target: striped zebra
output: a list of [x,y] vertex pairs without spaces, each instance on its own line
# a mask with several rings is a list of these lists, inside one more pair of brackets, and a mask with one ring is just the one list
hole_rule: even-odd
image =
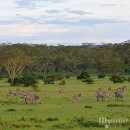
[[122,99],[123,99],[125,94],[125,90],[128,88],[125,86],[124,86],[120,88],[117,88],[116,92],[114,92],[115,94],[115,100],[119,101],[117,100]]
[[100,89],[96,91],[96,100],[98,101],[102,100],[100,101],[108,100],[112,99],[112,95],[110,91],[111,89],[109,87],[107,91],[104,91]]
[[7,98],[12,97],[16,97],[18,95],[16,93],[11,90],[7,93]]
[[39,96],[28,92],[22,91],[20,90],[21,89],[17,90],[19,94],[21,99],[23,99],[23,102],[24,100],[27,105],[27,101],[32,101],[33,105],[34,103],[37,104],[37,103],[41,104],[40,97]]

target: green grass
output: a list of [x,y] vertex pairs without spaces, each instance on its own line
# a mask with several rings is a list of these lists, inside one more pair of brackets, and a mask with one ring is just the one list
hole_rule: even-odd
[[[106,128],[97,125],[99,117],[106,117],[111,119],[124,118],[128,118],[130,121],[130,95],[129,90],[130,92],[130,87],[129,87],[130,83],[126,82],[122,84],[114,84],[110,82],[108,77],[103,79],[99,79],[94,76],[93,78],[96,83],[89,85],[80,81],[73,77],[66,79],[66,85],[58,85],[58,81],[54,84],[50,85],[44,85],[43,81],[39,81],[39,92],[33,92],[31,87],[25,88],[27,87],[21,87],[22,90],[31,91],[29,92],[35,93],[41,97],[42,103],[37,105],[29,103],[25,105],[18,96],[18,98],[7,99],[6,95],[8,90],[12,90],[16,91],[16,87],[10,87],[6,80],[0,80],[0,130],[57,130],[63,129],[72,130],[102,130]],[[127,89],[124,101],[115,101],[114,98],[110,101],[98,102],[95,99],[95,92],[97,88],[101,87],[105,89],[111,86],[113,92],[119,87],[124,86],[122,85],[126,85],[129,89]],[[118,124],[109,125],[111,126],[107,130],[126,130],[130,127],[128,123],[123,126]],[[75,101],[72,99],[73,95],[80,93],[82,91],[83,95],[80,101]],[[67,94],[59,94],[58,91],[60,89],[65,89],[70,92]],[[89,127],[90,123],[93,127]],[[114,92],[113,95],[114,97]]]

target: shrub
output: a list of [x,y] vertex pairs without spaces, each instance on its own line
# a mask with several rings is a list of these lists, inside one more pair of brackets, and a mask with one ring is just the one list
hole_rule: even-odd
[[69,78],[70,78],[70,75],[69,74],[64,77]]
[[77,79],[85,79],[90,77],[88,73],[85,71],[83,71],[83,73],[82,71],[78,77],[77,75]]
[[[36,86],[37,80],[34,78],[36,77],[34,77],[30,74],[26,74],[21,77],[18,77],[14,79],[13,85],[16,86],[21,85],[19,84],[23,84],[23,85],[28,87],[29,86]],[[11,81],[11,79],[8,79],[9,84]]]
[[98,78],[104,78],[105,76],[105,74],[103,73],[99,73],[98,76]]
[[[18,77],[14,79],[13,84],[15,86],[20,86],[18,85],[22,84],[22,82],[20,77]],[[8,82],[11,83],[11,79],[8,79]]]
[[55,78],[53,75],[48,75],[47,77],[46,75],[46,79],[44,76],[44,83],[47,84],[54,84]]
[[53,74],[55,81],[62,80],[64,77],[62,74],[58,73],[54,74]]
[[42,73],[38,73],[34,72],[36,73],[32,73],[32,76],[36,79],[43,79],[44,78],[44,74]]
[[110,79],[113,83],[123,83],[126,79],[123,75],[115,74],[111,76]]
[[91,106],[84,106],[84,108],[94,108]]
[[6,111],[12,112],[17,110],[12,108],[10,109],[9,109]]
[[65,85],[66,84],[65,80],[63,80],[58,84],[61,85]]
[[1,76],[0,74],[0,81],[3,77],[2,74]]
[[59,121],[59,119],[58,118],[54,118],[50,117],[45,120],[47,121]]
[[70,78],[71,77],[76,75],[73,73],[68,73],[64,76],[67,78]]
[[55,81],[62,80],[64,77],[60,74],[56,73],[58,74],[51,74],[50,76],[50,74],[45,77],[44,78],[44,83],[47,84],[54,84]]
[[82,81],[87,83],[88,84],[93,84],[94,82],[94,80],[90,77],[88,78],[82,80]]
[[23,86],[35,86],[37,82],[37,80],[30,74],[28,74],[24,76],[21,78],[21,83],[25,85]]

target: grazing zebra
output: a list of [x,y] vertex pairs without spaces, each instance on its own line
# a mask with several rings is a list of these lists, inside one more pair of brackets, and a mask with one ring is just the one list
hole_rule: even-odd
[[98,90],[96,92],[96,99],[97,101],[102,100],[103,100],[102,92]]
[[37,95],[26,92],[23,93],[22,91],[21,95],[21,99],[23,99],[27,105],[27,101],[30,101],[28,100],[33,101],[31,102],[37,104],[37,103],[41,104],[40,99],[41,98]]
[[80,99],[82,95],[82,93],[77,94],[79,95],[74,95],[73,98],[75,100],[80,100]]
[[69,92],[67,90],[63,89],[62,89],[58,91],[60,95],[61,94],[67,94]]
[[10,97],[16,97],[18,95],[11,90],[7,93],[7,98]]
[[30,92],[23,91],[19,89],[17,89],[17,91],[20,96],[20,98],[24,100],[27,105],[27,101],[30,101],[28,100],[33,101],[31,102],[36,104],[37,103],[41,104],[40,99],[41,98],[37,95],[29,93]]
[[100,89],[96,91],[96,100],[98,101],[103,100],[101,101],[108,100],[112,99],[112,95],[110,91],[111,89],[109,87],[107,91],[103,91]]
[[127,87],[125,86],[124,86],[120,88],[117,88],[116,92],[114,92],[115,94],[115,100],[119,101],[117,100],[122,99],[124,98],[124,94]]

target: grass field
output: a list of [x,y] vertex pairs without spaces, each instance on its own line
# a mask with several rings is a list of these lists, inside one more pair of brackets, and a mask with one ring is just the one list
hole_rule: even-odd
[[[93,78],[96,83],[89,85],[78,80],[74,77],[70,77],[72,78],[66,79],[66,85],[58,85],[58,81],[53,85],[44,85],[43,81],[39,81],[39,92],[33,92],[31,87],[21,87],[22,90],[30,91],[40,96],[42,104],[33,104],[29,103],[25,105],[18,96],[18,98],[13,98],[7,99],[6,95],[8,90],[12,90],[16,91],[16,87],[10,87],[6,80],[0,80],[0,130],[56,130],[60,129],[75,130],[102,130],[106,128],[98,123],[100,117],[106,117],[110,119],[116,119],[121,118],[130,120],[130,92],[129,94],[130,88],[130,83],[126,82],[122,84],[114,84],[110,82],[108,77],[101,79],[94,77]],[[106,89],[111,86],[113,93],[117,87],[122,87],[120,86],[127,85],[127,89],[124,101],[115,101],[114,98],[110,101],[98,102],[95,99],[95,90],[100,87]],[[111,124],[107,130],[128,130],[129,123],[121,125],[122,124]],[[73,95],[80,93],[81,91],[83,94],[80,101],[75,101],[72,99]],[[57,90],[64,89],[69,90],[69,94],[59,94]],[[116,106],[108,107],[109,104],[113,104]]]

